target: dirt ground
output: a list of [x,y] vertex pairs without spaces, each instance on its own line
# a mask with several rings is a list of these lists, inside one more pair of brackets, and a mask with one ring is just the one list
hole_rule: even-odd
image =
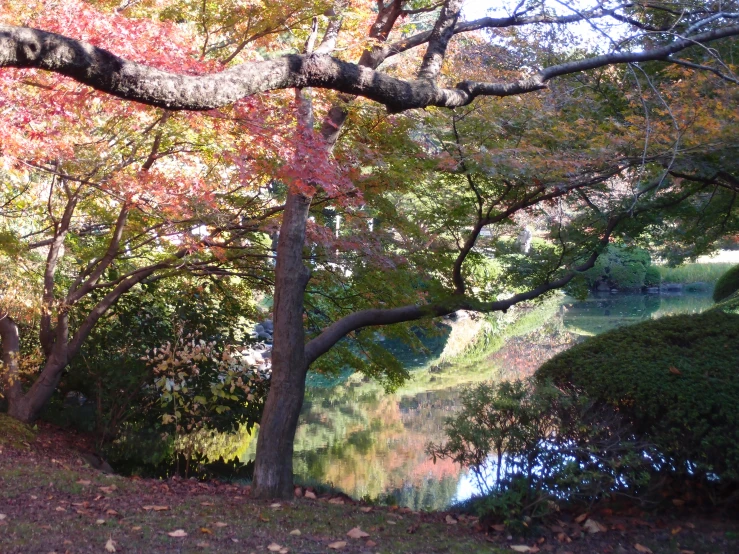
[[634,553],[739,553],[739,522],[720,514],[698,514],[676,505],[669,513],[652,514],[635,508],[617,511],[603,506],[588,513],[562,513],[558,519],[537,527],[528,537],[512,536],[502,525],[483,525],[477,518],[453,512],[413,512],[404,508],[364,505],[341,495],[314,495],[311,489],[297,488],[300,496],[288,501],[273,502],[251,499],[249,486],[214,481],[205,483],[189,479],[154,480],[109,475],[91,468],[84,459],[91,446],[85,437],[42,424],[36,433],[3,427],[0,437],[0,554],[30,553],[127,552],[154,553],[185,552],[376,553],[455,553],[550,552],[555,554]]

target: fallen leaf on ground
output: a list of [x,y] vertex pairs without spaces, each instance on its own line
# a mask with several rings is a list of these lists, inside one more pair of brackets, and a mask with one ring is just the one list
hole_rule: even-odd
[[351,530],[347,532],[347,536],[353,539],[359,539],[369,537],[369,533],[367,533],[359,528],[360,527],[356,527],[351,529]]
[[197,547],[202,548],[207,548],[211,545],[209,543],[205,541],[201,541],[196,544]]
[[147,511],[164,511],[169,510],[169,506],[148,505],[147,506],[143,506],[143,509]]
[[346,541],[337,541],[328,545],[328,548],[334,549],[336,550],[344,548],[347,544]]
[[294,529],[288,534],[295,536],[299,536],[301,535],[301,531],[298,529]]
[[213,506],[215,505],[211,502],[201,502],[201,506]]
[[593,534],[607,531],[606,527],[598,522],[592,519],[588,519],[583,525],[583,529],[587,532]]
[[494,531],[499,532],[504,532],[505,530],[505,525],[503,524],[495,524],[490,526]]
[[449,515],[448,514],[445,518],[445,522],[449,525],[454,525],[458,523],[456,519],[453,517]]
[[581,523],[585,521],[588,518],[589,514],[590,513],[585,513],[576,517],[574,521],[577,523]]
[[669,369],[669,372],[674,375],[682,375],[682,373],[680,370],[673,366],[672,365]]
[[373,548],[373,547],[377,546],[377,543],[371,540],[367,540],[369,541],[366,541],[365,546],[369,548]]
[[272,552],[278,552],[284,548],[280,545],[276,543],[270,543],[272,544],[268,545],[267,549]]
[[282,507],[283,506],[279,503],[274,503],[269,506],[274,509],[278,509]]
[[135,526],[131,528],[133,532],[134,531],[138,531],[142,529],[142,527],[140,526]]
[[105,545],[105,550],[112,553],[116,552],[115,542],[110,538],[109,538]]
[[677,507],[681,507],[685,505],[685,500],[679,499],[675,498],[677,499],[672,499],[672,503]]
[[118,515],[118,512],[112,509],[108,509],[106,512],[106,515],[110,515],[113,516]]
[[676,527],[671,530],[671,534],[674,535],[675,535],[681,532],[682,530],[683,529],[679,526],[677,527]]
[[99,490],[106,494],[110,494],[116,490],[117,490],[117,486],[115,485],[109,485],[111,486],[107,486],[99,487]]
[[306,491],[304,495],[305,498],[310,499],[315,499],[317,498],[315,493],[311,491]]
[[60,506],[57,506],[55,509],[55,511],[61,512],[65,512],[66,510],[66,509]]
[[647,547],[637,543],[634,547],[639,552],[645,554],[653,554],[651,550]]
[[369,507],[364,507],[360,508],[360,511],[364,512],[362,513],[367,513],[371,512],[373,508],[368,506]]
[[695,554],[695,551],[689,550],[681,550],[680,549],[679,554]]
[[79,480],[75,483],[85,486],[87,486],[91,485],[91,481],[89,480]]
[[523,545],[512,545],[511,548],[513,551],[523,553],[528,553],[532,552],[532,550],[529,546]]
[[166,533],[171,537],[180,538],[182,537],[186,537],[188,535],[187,532],[181,529],[177,529],[177,530],[170,532]]
[[212,530],[209,529],[205,527],[201,527],[200,530],[201,533],[208,534],[212,535],[213,534]]
[[343,499],[339,497],[335,497],[337,498],[331,498],[329,501],[330,505],[331,504],[343,505],[345,503]]
[[105,523],[107,521],[103,519],[97,519],[96,522],[97,525],[101,525]]
[[216,527],[222,528],[227,526],[229,524],[222,522],[218,521],[220,522],[215,522],[214,525]]

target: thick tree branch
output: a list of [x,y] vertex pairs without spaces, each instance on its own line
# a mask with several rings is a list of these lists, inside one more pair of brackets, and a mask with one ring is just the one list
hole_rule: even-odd
[[288,88],[322,88],[365,97],[383,104],[392,112],[430,106],[455,107],[466,105],[479,96],[506,96],[530,92],[546,88],[546,82],[555,77],[610,65],[668,59],[670,55],[695,45],[739,35],[739,25],[723,27],[674,41],[669,45],[637,52],[618,52],[570,62],[546,68],[522,79],[506,82],[462,82],[454,88],[442,88],[426,80],[405,81],[357,64],[348,63],[326,55],[289,55],[267,61],[247,63],[213,74],[196,76],[171,73],[122,59],[109,52],[86,43],[35,29],[0,24],[0,67],[23,67],[44,69],[68,76],[97,89],[119,97],[173,110],[206,110],[225,106],[255,93]]
[[498,311],[506,311],[515,304],[536,298],[550,291],[563,287],[579,274],[593,267],[602,249],[609,243],[611,235],[620,221],[624,219],[625,215],[613,216],[609,221],[598,247],[584,263],[576,267],[558,279],[548,282],[526,292],[517,294],[508,299],[491,302],[480,302],[458,294],[446,301],[424,305],[416,305],[387,309],[370,309],[353,313],[337,321],[328,327],[319,335],[306,344],[306,359],[309,365],[330,349],[340,340],[348,334],[364,327],[387,325],[447,315],[459,310],[465,310],[488,313]]

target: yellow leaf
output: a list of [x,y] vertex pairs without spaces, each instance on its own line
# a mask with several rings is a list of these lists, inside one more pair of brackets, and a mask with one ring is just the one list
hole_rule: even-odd
[[203,527],[201,527],[200,530],[201,533],[208,534],[212,535],[213,533],[210,529]]
[[110,538],[109,538],[105,545],[105,550],[112,553],[116,552],[115,542]]

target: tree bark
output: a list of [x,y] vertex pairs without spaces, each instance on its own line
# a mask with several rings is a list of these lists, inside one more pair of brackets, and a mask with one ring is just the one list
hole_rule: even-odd
[[22,397],[22,390],[21,383],[19,379],[19,368],[18,364],[20,343],[19,345],[19,334],[17,324],[12,320],[8,314],[0,313],[0,346],[2,350],[0,373],[4,396],[9,406],[15,405]]
[[288,498],[293,496],[293,442],[304,397],[305,383],[308,366],[305,355],[303,319],[303,296],[309,277],[309,271],[303,263],[303,250],[307,220],[311,199],[290,191],[286,202],[277,250],[274,307],[274,327],[270,389],[260,424],[254,475],[254,495],[260,498]]

